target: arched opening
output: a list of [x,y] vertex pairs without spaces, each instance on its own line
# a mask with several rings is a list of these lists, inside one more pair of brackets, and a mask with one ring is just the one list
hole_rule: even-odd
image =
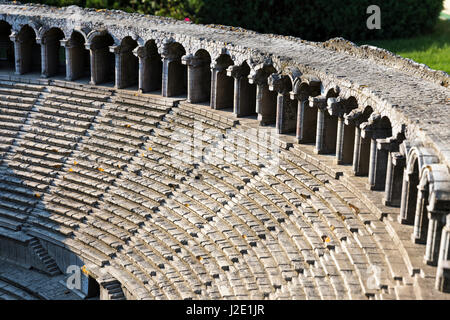
[[339,118],[338,127],[340,126],[343,131],[338,139],[342,140],[336,142],[343,144],[337,146],[337,156],[339,152],[340,153],[337,159],[337,163],[343,165],[352,163],[355,139],[355,123],[352,121],[345,125],[344,119],[344,115],[349,114],[352,110],[356,109],[358,105],[356,99],[353,97],[348,98],[343,105],[342,115]]
[[234,66],[228,69],[229,70],[227,74],[234,78],[234,92],[233,113],[238,117],[248,116],[256,114],[256,88],[255,84],[250,84],[248,81],[248,77],[250,73],[250,68],[245,61],[239,66]]
[[64,33],[58,28],[50,28],[43,36],[41,42],[41,46],[43,46],[44,60],[44,64],[42,72],[43,75],[48,77],[66,73],[65,72],[65,51],[60,42],[64,37]]
[[15,62],[14,57],[14,45],[12,41],[11,41],[9,37],[11,34],[11,25],[4,21],[0,21],[0,69],[5,70],[13,70]]
[[143,55],[139,56],[140,62],[140,84],[139,89],[143,92],[147,92],[159,90],[161,89],[162,79],[162,59],[159,53],[156,45],[154,40],[150,40],[145,43]]
[[211,108],[216,109],[220,109],[233,108],[234,86],[234,78],[227,76],[227,68],[235,63],[228,54],[221,54],[216,60],[212,71],[211,86]]
[[174,42],[168,45],[167,54],[163,58],[163,70],[162,93],[164,97],[170,97],[182,95],[186,94],[187,90],[187,69],[186,65],[183,65],[181,61],[181,57],[186,54],[184,47],[180,43]]
[[417,200],[417,187],[419,183],[419,168],[418,159],[416,158],[412,161],[412,166],[407,167],[403,182],[400,214],[401,216],[401,223],[410,225],[414,223],[415,215]]
[[71,36],[65,45],[66,47],[66,80],[75,80],[86,77],[90,77],[90,52],[85,47],[85,39],[83,35],[79,32],[73,31]]
[[88,288],[87,293],[85,298],[91,300],[98,300],[100,297],[100,286],[98,282],[93,277],[89,275],[88,278]]
[[405,156],[399,152],[390,152],[388,158],[388,167],[386,177],[385,193],[384,200],[384,204],[387,206],[399,207],[401,203],[401,199],[403,180],[403,176],[406,163],[405,162]]
[[296,73],[299,73],[294,70],[290,70],[291,72],[290,76],[277,73],[271,74],[268,79],[269,90],[277,92],[276,105],[276,121],[275,126],[278,134],[282,134],[295,133],[297,122],[297,103],[291,99],[290,94],[292,90],[293,86],[292,78],[296,78]]
[[297,122],[297,133],[296,135],[298,143],[306,144],[310,143],[314,144],[316,140],[317,110],[317,106],[309,106],[309,96],[313,97],[318,95],[321,91],[315,92],[313,88],[305,82],[302,82],[299,86],[297,90],[298,101]]
[[19,62],[17,66],[19,70],[15,70],[20,74],[23,74],[31,72],[41,72],[41,50],[40,46],[36,41],[36,34],[34,30],[30,26],[26,25],[19,31],[18,37],[18,41],[14,44],[18,46],[18,50],[16,52],[19,56],[14,58]]
[[208,52],[204,49],[200,49],[193,56],[189,55],[183,59],[183,64],[187,64],[188,82],[188,88],[187,101],[193,103],[209,101],[211,93],[211,71],[210,67],[211,63],[211,58]]
[[417,187],[417,197],[416,210],[414,220],[414,239],[415,243],[419,243],[424,244],[427,238],[428,222],[428,210],[427,210],[429,195],[429,184],[428,182],[425,184],[419,184]]
[[392,137],[392,126],[390,120],[385,116],[384,116],[372,126],[372,133],[370,151],[369,178],[369,188],[372,190],[384,190],[385,186],[389,151],[390,142],[384,139]]
[[111,35],[107,33],[100,33],[92,38],[89,48],[91,57],[91,84],[99,84],[114,81],[115,75],[115,55],[111,52],[109,47],[113,45],[114,41]]
[[126,36],[122,41],[116,53],[116,79],[115,83],[117,88],[124,88],[129,87],[138,83],[139,65],[138,58],[134,55],[133,50],[138,46],[137,41],[133,40],[130,36]]
[[[323,142],[322,147],[319,153],[322,154],[331,154],[335,153],[336,149],[337,135],[338,117],[335,115],[329,113],[331,112],[324,111],[323,128],[323,135],[322,139]],[[338,97],[338,95],[333,88],[327,92],[326,96],[327,102],[329,98],[334,98]]]
[[355,142],[353,154],[353,170],[355,175],[360,176],[367,176],[369,171],[370,149],[370,137],[362,137],[360,125],[368,120],[373,111],[373,110],[370,106],[366,106],[362,114],[355,120]]

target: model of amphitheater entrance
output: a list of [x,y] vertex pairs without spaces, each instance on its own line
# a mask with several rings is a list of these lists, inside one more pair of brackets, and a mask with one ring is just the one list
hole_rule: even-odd
[[341,39],[318,43],[221,26],[204,26],[163,18],[112,11],[11,4],[0,4],[0,299],[70,299],[96,297],[103,299],[448,299],[450,286],[450,143],[450,103],[449,76],[377,48],[356,46]]

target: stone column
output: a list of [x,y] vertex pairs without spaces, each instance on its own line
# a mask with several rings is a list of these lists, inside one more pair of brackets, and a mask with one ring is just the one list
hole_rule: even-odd
[[426,246],[426,250],[424,258],[425,263],[432,265],[437,265],[439,254],[439,246],[440,246],[442,230],[445,224],[445,217],[446,213],[441,211],[428,211],[428,226]]
[[65,80],[72,81],[80,78],[85,75],[85,61],[84,48],[83,44],[79,43],[71,39],[66,39],[60,40],[61,46],[65,48],[66,74]]
[[214,60],[211,64],[211,90],[210,105],[212,109],[219,109],[232,108],[233,106],[234,92],[233,94],[234,86],[234,79],[227,76],[227,72],[226,69],[230,66],[227,64],[221,64]]
[[186,93],[186,79],[185,68],[181,62],[181,57],[177,55],[163,52],[161,55],[163,60],[162,73],[162,97],[170,97],[180,95]]
[[231,65],[227,69],[227,76],[234,78],[234,91],[233,110],[234,114],[238,117],[249,115],[255,112],[256,104],[256,92],[252,88],[248,82],[247,74],[242,66]]
[[415,186],[419,181],[411,181],[412,172],[408,172],[407,168],[405,168],[403,175],[402,189],[400,209],[400,213],[398,219],[399,223],[406,224],[414,224],[414,219],[413,215],[407,214],[415,208],[416,202],[411,201],[411,199],[416,198],[417,192],[417,188],[411,188],[410,185]]
[[385,188],[384,205],[390,206],[399,207],[401,202],[403,175],[403,174],[406,163],[405,157],[398,152],[390,152],[388,159]]
[[210,98],[210,77],[207,79],[205,79],[205,68],[209,68],[202,59],[191,54],[181,57],[182,64],[187,65],[187,102],[194,103],[206,101]]
[[157,53],[150,54],[145,46],[137,46],[133,51],[133,53],[138,59],[139,66],[138,71],[138,90],[143,93],[149,92],[157,90],[161,88],[162,80],[162,66],[161,59]]
[[47,45],[48,41],[46,38],[42,39],[40,38],[36,38],[36,42],[40,45],[41,55],[41,77],[45,78],[49,77],[48,51],[48,47]]
[[345,126],[344,119],[341,115],[338,118],[337,130],[336,145],[336,163],[338,164],[342,164],[343,162],[343,154],[344,138],[344,134]]
[[21,52],[22,54],[22,45],[23,41],[19,39],[18,35],[16,32],[12,32],[10,36],[10,38],[14,45],[15,68],[15,74],[19,75],[23,74],[29,70],[26,70],[26,66],[24,65],[24,61],[25,61],[22,57]]
[[307,118],[307,111],[310,111],[309,107],[309,103],[308,96],[304,94],[296,94],[293,92],[290,93],[291,100],[297,101],[297,112],[296,135],[296,139],[298,143],[302,143],[309,142],[307,138],[306,131],[313,129],[310,123],[309,126],[305,123],[308,119]]
[[440,245],[439,252],[438,265],[435,286],[437,290],[445,292],[450,292],[450,214],[446,213],[446,225],[442,228]]
[[425,243],[426,239],[426,231],[428,228],[428,217],[426,208],[428,204],[428,198],[429,192],[428,194],[429,189],[428,184],[424,185],[420,184],[417,187],[418,190],[415,215],[413,232],[412,237],[413,242],[418,243]]
[[309,103],[310,107],[317,107],[317,113],[316,136],[316,141],[314,151],[315,153],[320,154],[324,153],[324,126],[326,107],[327,107],[326,102],[326,98],[322,96],[317,97],[309,97]]
[[59,48],[60,40],[54,36],[47,35],[45,38],[36,38],[37,45],[40,44],[41,54],[41,76],[45,78],[58,74],[59,68]]
[[383,191],[386,184],[386,174],[387,170],[388,158],[389,151],[391,147],[391,142],[385,139],[378,139],[372,135],[371,142],[370,152],[369,171],[369,179],[368,190],[376,190]]
[[138,91],[142,93],[150,91],[149,89],[148,91],[148,86],[146,85],[148,82],[146,69],[147,67],[146,59],[147,61],[147,55],[146,48],[143,46],[138,46],[133,50],[133,54],[137,57],[138,57],[139,64],[138,77]]
[[361,130],[359,126],[355,126],[355,139],[353,157],[352,170],[355,175],[359,175],[357,174],[359,171],[360,154],[361,142]]
[[275,123],[276,119],[276,93],[270,91],[267,81],[268,75],[262,72],[261,72],[248,76],[248,83],[256,85],[256,96],[255,107],[258,118],[259,124],[263,126]]
[[115,61],[115,88],[120,89],[126,87],[125,79],[124,79],[122,70],[123,64],[123,53],[120,46],[109,46],[109,52],[114,53]]
[[90,56],[90,73],[91,77],[90,84],[95,85],[96,85],[102,81],[100,71],[99,73],[99,68],[97,65],[97,60],[98,58],[96,52],[97,49],[93,48],[90,43],[86,43],[85,46],[86,49],[89,50]]
[[62,39],[64,40],[60,40],[61,46],[65,47],[65,54],[66,64],[65,62],[66,68],[66,75],[65,79],[69,81],[72,81],[76,79],[76,78],[72,64],[72,62],[74,59],[74,46],[71,40],[69,39]]
[[290,99],[291,83],[289,76],[274,73],[269,76],[268,80],[269,90],[277,93],[276,116],[276,127],[277,133],[281,134],[295,132],[297,119],[296,113],[297,107],[297,103]]

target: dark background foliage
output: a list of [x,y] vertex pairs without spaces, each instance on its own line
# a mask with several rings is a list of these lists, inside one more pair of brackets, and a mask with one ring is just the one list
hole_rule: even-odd
[[[129,1],[119,0],[35,0],[21,2],[37,2],[59,6],[64,6],[75,4],[83,7],[121,9],[125,11],[170,16],[179,19],[189,18],[196,23],[210,23],[237,26],[265,33],[271,33],[296,36],[309,40],[326,40],[330,38],[339,36],[354,41],[372,39],[381,39],[416,36],[432,30],[443,7],[443,0],[133,0]],[[366,21],[369,16],[366,12],[367,7],[375,4],[381,8],[381,30],[369,30],[366,26]]]

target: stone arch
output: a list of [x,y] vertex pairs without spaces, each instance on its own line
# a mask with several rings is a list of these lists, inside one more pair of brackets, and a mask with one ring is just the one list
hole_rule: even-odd
[[181,59],[186,53],[185,48],[179,43],[171,39],[165,41],[161,55],[163,59],[162,93],[163,97],[171,97],[186,94],[187,90],[187,67],[181,63]]
[[371,190],[379,190],[381,191],[385,189],[389,149],[390,144],[395,140],[392,136],[392,125],[390,119],[386,116],[382,116],[377,113],[373,113],[369,119],[368,125],[364,129],[363,135],[370,139],[370,154],[369,159],[368,188]]
[[65,63],[65,52],[61,46],[60,40],[64,39],[64,34],[62,30],[56,27],[52,27],[42,32],[41,40],[40,41],[41,45],[42,63],[42,75],[46,77],[54,76],[60,74],[64,74],[66,70]]
[[125,36],[122,40],[119,46],[113,47],[111,51],[115,53],[115,86],[120,89],[128,87],[138,83],[139,65],[138,58],[134,55],[133,51],[138,45],[137,41],[130,36]]
[[354,142],[353,154],[352,167],[353,173],[357,176],[364,176],[368,174],[369,168],[370,143],[370,139],[361,135],[361,125],[367,121],[373,112],[372,106],[365,106],[364,108],[360,108],[352,110],[352,111],[344,116],[346,125],[353,123],[355,127]]
[[276,119],[276,109],[273,107],[276,106],[277,93],[269,90],[267,80],[270,75],[277,72],[272,63],[271,59],[268,59],[260,63],[251,59],[249,61],[249,65],[251,69],[248,78],[249,84],[255,84],[256,88],[256,96],[255,107],[258,119],[260,125],[264,126],[275,123]]
[[15,49],[16,73],[21,74],[32,72],[41,72],[41,50],[39,45],[37,42],[37,34],[33,28],[28,25],[24,25],[17,34],[16,41],[14,41],[16,47]]
[[212,109],[224,109],[233,107],[234,87],[234,82],[233,78],[227,76],[227,68],[235,64],[229,54],[223,53],[216,58],[214,62],[211,63],[211,93],[210,104]]
[[396,207],[400,207],[402,190],[403,178],[404,173],[406,165],[406,155],[409,149],[409,141],[404,139],[399,145],[394,148],[391,148],[388,158],[388,164],[386,178],[385,193],[383,201],[385,205],[390,206]]
[[436,265],[438,261],[441,239],[442,230],[446,222],[446,217],[450,211],[450,177],[447,166],[438,163],[434,164],[425,165],[420,172],[420,181],[417,187],[418,191],[416,209],[414,223],[414,231],[413,238],[416,243],[426,243],[426,250],[424,260],[429,264]]
[[[322,142],[320,146],[317,146],[316,151],[321,154],[331,154],[335,153],[337,138],[336,140],[337,135],[338,117],[336,113],[332,111],[331,104],[333,103],[334,99],[338,97],[338,90],[335,88],[329,88],[325,94],[327,111],[323,110],[318,110],[319,113],[323,113],[323,122],[319,123],[321,117],[318,113],[317,128],[317,136],[321,135]],[[322,130],[319,129],[322,127]]]
[[291,99],[298,99],[296,134],[296,138],[299,143],[315,143],[316,139],[317,111],[317,107],[309,106],[309,98],[318,96],[320,93],[320,89],[321,81],[316,77],[312,75],[303,75],[294,81],[293,89],[291,93]]
[[15,64],[14,55],[14,43],[11,41],[10,36],[12,32],[12,26],[8,23],[6,21],[0,20],[0,69],[5,70],[13,70]]
[[155,91],[161,89],[162,79],[162,59],[157,47],[155,40],[152,39],[145,42],[144,46],[136,48],[134,51],[139,59],[139,90],[142,92],[146,92]]
[[232,65],[228,67],[227,71],[227,75],[234,79],[234,92],[233,109],[233,113],[238,117],[246,116],[255,114],[256,110],[256,85],[248,83],[248,77],[250,73],[250,68],[247,61],[243,61],[240,65]]
[[351,164],[353,159],[353,155],[355,139],[355,124],[352,122],[345,124],[344,116],[348,114],[359,107],[356,98],[351,96],[346,99],[338,98],[337,99],[331,98],[331,102],[328,107],[329,115],[335,115],[338,119],[337,127],[336,144],[336,164]]
[[209,53],[204,49],[199,49],[193,54],[189,54],[182,57],[182,63],[187,66],[187,101],[192,103],[203,102],[209,101],[211,93],[211,72],[210,68],[211,62],[211,57]]
[[293,79],[300,77],[301,73],[297,68],[293,68],[287,71],[291,73],[289,75],[278,73],[271,74],[268,79],[269,90],[277,92],[276,107],[277,112],[276,115],[276,123],[275,125],[278,133],[281,134],[295,132],[296,128],[296,112],[297,106],[291,98],[290,93],[293,88]]
[[107,82],[114,80],[115,68],[115,55],[111,52],[109,47],[114,45],[114,40],[112,36],[105,30],[101,31],[94,31],[89,34],[87,43],[86,47],[90,52],[91,81],[91,84],[99,84]]
[[65,47],[66,55],[66,79],[72,81],[81,78],[90,76],[90,52],[85,48],[86,42],[86,35],[81,31],[73,30],[70,36],[67,40],[62,40],[61,43]]
[[422,169],[424,166],[438,162],[438,158],[431,149],[423,147],[420,143],[411,147],[406,158],[406,167],[403,175],[402,192],[400,208],[399,222],[406,224],[413,224],[416,210],[417,200],[417,187],[420,181]]

